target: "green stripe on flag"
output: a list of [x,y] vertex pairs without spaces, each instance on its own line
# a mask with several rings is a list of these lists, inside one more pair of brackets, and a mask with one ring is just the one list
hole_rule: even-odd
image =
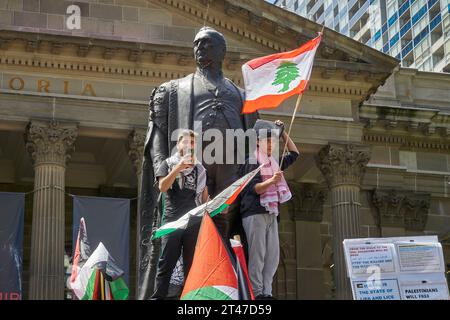
[[92,300],[96,279],[96,269],[93,269],[93,271],[90,277],[87,285],[85,291],[84,295],[82,298],[82,300]]
[[196,289],[189,292],[182,297],[181,296],[181,300],[232,300],[231,297],[226,294],[222,291],[214,287],[210,286],[209,287],[205,287]]
[[177,228],[168,228],[164,229],[156,230],[156,231],[152,237],[151,240],[153,240],[159,238],[163,236],[171,233],[177,230]]
[[218,214],[222,212],[224,210],[229,206],[229,205],[225,203],[223,204],[218,208],[211,213],[210,216],[213,217]]
[[129,294],[129,290],[123,278],[119,278],[111,282],[110,281],[110,286],[112,297],[113,295],[114,300],[125,300],[127,299]]

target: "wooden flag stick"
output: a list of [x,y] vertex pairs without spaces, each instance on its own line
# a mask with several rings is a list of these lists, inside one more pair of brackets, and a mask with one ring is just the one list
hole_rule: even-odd
[[324,30],[324,26],[325,28],[324,24],[322,24],[322,28],[320,32],[320,35],[322,35]]
[[282,167],[284,159],[284,155],[286,151],[287,147],[288,141],[289,140],[292,127],[297,111],[299,108],[300,104],[303,94],[302,94],[298,96],[295,107],[290,123],[289,128],[287,133],[287,137],[286,137],[282,155],[282,157],[280,165],[280,170],[282,170]]
[[[280,170],[282,170],[282,166],[284,161],[284,155],[286,151],[287,147],[288,141],[289,140],[292,127],[297,111],[299,108],[300,104],[303,94],[302,94],[298,96],[295,107],[290,123],[286,139],[283,150],[282,157],[280,165]],[[324,29],[324,25],[322,25],[322,28],[320,32],[319,33],[321,37],[323,34]]]

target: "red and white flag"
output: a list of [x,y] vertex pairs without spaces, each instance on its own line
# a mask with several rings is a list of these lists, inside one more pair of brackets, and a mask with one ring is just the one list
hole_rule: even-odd
[[242,69],[245,86],[246,100],[243,108],[242,113],[252,113],[258,110],[263,109],[275,108],[281,104],[281,102],[295,94],[301,94],[306,90],[313,64],[315,54],[321,40],[321,35],[319,32],[319,36],[307,42],[299,48],[292,51],[274,54],[254,59],[244,64]]

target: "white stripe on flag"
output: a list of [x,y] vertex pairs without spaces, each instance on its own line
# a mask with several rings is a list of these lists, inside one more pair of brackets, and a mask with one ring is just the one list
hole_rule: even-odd
[[222,292],[229,297],[230,297],[231,300],[239,300],[239,294],[237,288],[234,288],[229,286],[217,285],[213,286],[213,287]]
[[272,84],[276,78],[277,69],[281,63],[286,61],[297,64],[299,72],[299,76],[289,84],[289,91],[297,87],[302,80],[309,80],[316,51],[316,48],[293,58],[277,59],[269,62],[255,69],[253,69],[245,63],[242,68],[246,93],[246,100],[254,100],[262,96],[269,95],[279,95],[287,93],[285,92],[279,92],[282,86],[283,85],[274,85]]

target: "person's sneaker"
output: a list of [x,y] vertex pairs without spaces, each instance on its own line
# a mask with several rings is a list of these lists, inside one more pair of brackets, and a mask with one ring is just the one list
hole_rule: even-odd
[[260,295],[255,296],[255,300],[265,300],[266,296],[262,294],[258,294]]
[[264,298],[264,300],[278,300],[276,298],[270,295],[265,295]]

